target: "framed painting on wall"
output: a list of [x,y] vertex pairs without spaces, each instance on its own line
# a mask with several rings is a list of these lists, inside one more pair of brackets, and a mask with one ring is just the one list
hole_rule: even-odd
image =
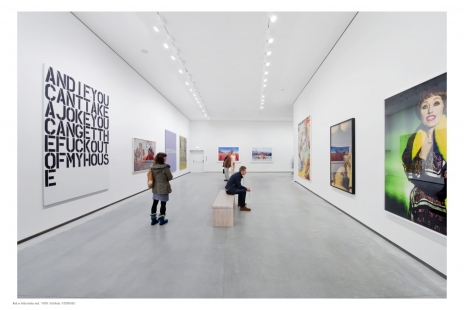
[[180,170],[186,169],[187,167],[187,151],[186,153],[187,147],[187,140],[185,137],[181,136],[179,136],[180,151],[179,158],[179,166]]
[[309,116],[298,124],[298,176],[305,179],[310,180],[310,116]]
[[133,172],[145,171],[149,170],[153,162],[155,156],[156,148],[156,143],[157,142],[138,138],[133,138],[133,144],[132,148],[133,158]]
[[330,185],[334,187],[352,194],[355,194],[355,119],[353,118],[337,124],[330,127]]
[[102,86],[91,82],[93,91],[85,90],[94,77],[91,70],[86,70],[80,77],[66,69],[43,63],[43,77],[32,75],[33,79],[37,78],[33,85],[42,85],[41,97],[35,98],[42,101],[42,111],[37,114],[41,121],[42,135],[42,149],[41,160],[43,205],[46,206],[85,196],[94,193],[109,189],[110,183],[109,151],[110,147],[110,95],[100,91]]
[[167,155],[166,163],[170,165],[170,169],[172,173],[173,172],[177,170],[177,155],[176,144],[177,146],[176,139],[176,134],[167,130],[165,130],[165,152]]
[[385,210],[443,235],[447,235],[447,73],[438,76],[400,93],[385,100]]
[[240,161],[240,147],[236,146],[219,146],[217,149],[217,161],[219,162],[223,162],[228,153],[233,150],[234,154],[236,158],[235,161],[238,162]]
[[251,162],[255,162],[272,163],[273,161],[273,148],[269,146],[263,146],[261,147],[257,146],[253,147],[252,145],[251,150],[251,158],[252,158]]

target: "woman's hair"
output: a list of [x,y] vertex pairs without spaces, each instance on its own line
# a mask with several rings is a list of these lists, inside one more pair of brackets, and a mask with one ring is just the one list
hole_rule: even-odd
[[167,154],[162,152],[158,152],[160,153],[157,153],[154,159],[155,163],[160,164],[164,164],[164,157],[167,157]]
[[444,104],[444,108],[443,112],[446,116],[447,99],[447,95],[446,86],[444,85],[434,85],[425,90],[424,90],[420,93],[418,97],[419,97],[418,103],[416,106],[416,116],[420,119],[421,119],[420,108],[423,101],[433,96],[440,96]]

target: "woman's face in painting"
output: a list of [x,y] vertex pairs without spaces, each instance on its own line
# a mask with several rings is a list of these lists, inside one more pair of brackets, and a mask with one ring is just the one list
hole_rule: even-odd
[[444,108],[444,102],[440,96],[431,96],[422,102],[419,107],[421,116],[421,120],[424,125],[428,127],[434,127],[440,120],[443,114]]

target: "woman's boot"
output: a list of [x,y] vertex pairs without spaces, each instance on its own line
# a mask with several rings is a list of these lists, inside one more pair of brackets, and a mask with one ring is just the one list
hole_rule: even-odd
[[160,217],[158,218],[160,225],[164,225],[164,224],[168,223],[168,220],[164,218],[166,217],[164,215],[160,215]]
[[158,223],[159,222],[156,217],[156,212],[155,214],[151,214],[151,225],[154,225]]

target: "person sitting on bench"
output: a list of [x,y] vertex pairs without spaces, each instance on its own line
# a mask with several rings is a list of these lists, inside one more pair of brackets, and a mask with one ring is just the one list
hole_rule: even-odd
[[232,195],[238,194],[238,206],[240,207],[240,211],[250,211],[251,209],[246,207],[245,199],[246,197],[246,192],[250,192],[252,190],[249,188],[247,188],[241,185],[241,180],[246,173],[246,167],[242,165],[239,169],[239,172],[234,173],[229,179],[225,187],[226,191],[227,194]]

